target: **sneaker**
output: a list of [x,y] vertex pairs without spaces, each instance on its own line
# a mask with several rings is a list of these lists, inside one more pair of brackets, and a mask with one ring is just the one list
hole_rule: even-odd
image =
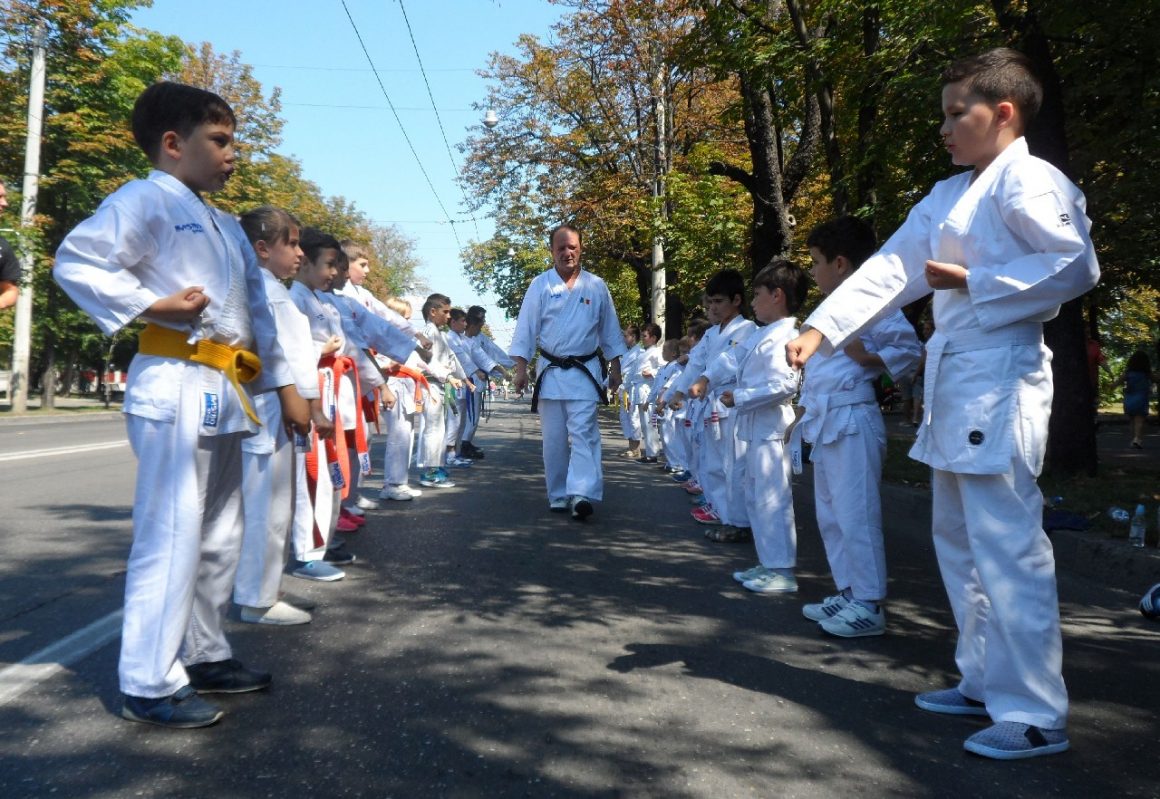
[[750,591],[763,594],[774,593],[794,593],[799,589],[795,577],[783,575],[770,571],[763,575],[742,583],[743,587]]
[[559,498],[557,499],[550,499],[549,504],[549,510],[552,512],[556,512],[560,513],[570,511],[568,498]]
[[692,480],[691,480],[684,484],[684,488],[687,493],[691,495],[699,495],[703,494],[703,490],[699,484]]
[[419,479],[419,485],[426,487],[436,487],[441,477],[436,471],[432,470],[432,471],[422,473]]
[[732,576],[734,580],[740,583],[744,583],[761,577],[770,572],[770,570],[760,564],[758,564],[746,570],[733,572]]
[[435,471],[440,476],[446,479],[450,479],[450,474],[445,468],[441,467],[437,467]]
[[974,754],[998,760],[1009,760],[1022,759],[1065,752],[1070,746],[1065,729],[1045,729],[1019,722],[999,722],[970,736],[964,743],[964,749]]
[[702,524],[715,525],[721,525],[722,521],[709,503],[691,510],[691,514],[696,521]]
[[657,457],[646,456],[642,456],[635,459],[637,463],[644,464],[656,464],[658,461]]
[[451,467],[466,468],[472,466],[473,461],[453,455],[449,455],[446,459],[446,464]]
[[342,579],[346,576],[343,571],[323,560],[314,560],[316,561],[301,562],[289,573],[293,576],[308,580],[324,582],[334,582]]
[[883,635],[885,631],[885,614],[881,607],[876,611],[871,610],[866,604],[852,599],[844,608],[828,619],[818,622],[819,629],[831,635],[846,638],[877,636]]
[[190,679],[190,686],[200,693],[243,693],[261,690],[269,687],[273,677],[268,673],[256,671],[245,667],[239,660],[232,659],[192,664],[185,667]]
[[416,498],[421,497],[423,493],[421,489],[415,488],[405,484],[399,487],[411,494],[412,498]]
[[570,502],[570,506],[572,518],[578,520],[584,520],[593,513],[593,507],[591,501],[585,497],[581,496],[574,496]]
[[303,596],[297,595],[284,591],[279,591],[279,601],[284,602],[300,610],[310,611],[316,609],[319,604],[314,600]]
[[686,483],[692,479],[692,474],[687,470],[683,470],[673,474],[672,479],[678,483]]
[[363,496],[359,496],[356,503],[356,508],[363,510],[376,510],[380,508],[379,502],[371,498]]
[[224,713],[221,709],[198,696],[196,691],[191,685],[186,685],[170,696],[155,698],[147,698],[125,695],[121,716],[125,719],[165,727],[179,729],[190,729],[211,726],[221,719]]
[[919,693],[915,698],[915,703],[919,708],[932,712],[950,715],[977,716],[989,716],[983,702],[966,697],[956,687],[937,691]]
[[805,604],[802,609],[803,616],[811,621],[820,622],[832,617],[842,610],[850,601],[844,594],[838,594],[825,598],[821,603]]
[[336,528],[336,531],[342,533],[353,533],[358,531],[361,526],[340,513]]
[[311,614],[284,601],[278,601],[273,606],[267,607],[240,606],[240,612],[239,617],[242,622],[248,623],[283,626],[289,626],[309,623],[312,619]]
[[383,488],[379,495],[381,499],[396,501],[409,501],[413,499],[413,493],[404,486],[389,485]]
[[440,471],[420,478],[420,484],[427,487],[440,488],[450,488],[455,487],[456,483],[445,473]]
[[348,552],[338,547],[333,548],[328,548],[325,553],[323,558],[324,562],[339,565],[348,565],[356,561],[356,555]]
[[340,509],[340,518],[344,518],[360,527],[364,526],[367,522],[364,512],[360,509],[343,506]]

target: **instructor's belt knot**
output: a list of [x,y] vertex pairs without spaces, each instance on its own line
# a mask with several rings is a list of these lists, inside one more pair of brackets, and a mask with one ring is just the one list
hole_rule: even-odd
[[540,370],[535,383],[531,404],[531,412],[537,412],[539,396],[543,379],[548,369],[554,367],[566,370],[576,368],[580,369],[589,379],[596,390],[601,404],[609,404],[604,388],[586,367],[587,362],[599,356],[600,350],[581,356],[557,356],[542,349],[539,354],[548,362],[548,366]]

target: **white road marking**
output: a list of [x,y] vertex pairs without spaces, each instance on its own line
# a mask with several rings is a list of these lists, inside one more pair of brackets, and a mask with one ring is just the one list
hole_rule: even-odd
[[0,454],[0,462],[4,462],[59,455],[67,455],[123,447],[128,445],[128,441],[119,441],[117,442],[108,442],[33,450],[22,451],[4,454]]
[[65,671],[70,666],[119,637],[122,623],[122,610],[117,610],[13,665],[0,670],[0,706],[16,699],[39,683]]

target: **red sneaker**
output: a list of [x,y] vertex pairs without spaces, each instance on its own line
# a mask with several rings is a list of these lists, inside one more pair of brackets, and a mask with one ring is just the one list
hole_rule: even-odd
[[337,532],[346,533],[351,533],[356,532],[360,529],[360,525],[341,513],[336,526]]
[[701,507],[695,508],[690,513],[696,521],[703,524],[712,525],[721,525],[722,521],[710,505],[706,505]]

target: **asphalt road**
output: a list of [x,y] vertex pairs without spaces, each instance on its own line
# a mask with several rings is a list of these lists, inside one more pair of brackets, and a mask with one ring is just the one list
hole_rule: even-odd
[[[808,480],[796,487],[800,550],[798,596],[750,595],[730,580],[730,571],[753,564],[751,545],[710,544],[689,518],[684,493],[654,469],[618,460],[614,427],[606,427],[606,499],[585,525],[548,512],[542,488],[537,422],[524,405],[500,403],[477,440],[489,458],[456,476],[460,486],[368,513],[371,523],[348,544],[360,557],[343,582],[322,585],[286,578],[287,589],[320,601],[313,624],[292,628],[231,625],[237,656],[276,675],[271,691],[220,699],[229,715],[214,728],[179,733],[120,721],[115,639],[0,703],[0,797],[510,797],[1155,796],[1160,782],[1158,702],[1160,626],[1136,614],[1134,593],[1066,573],[1060,579],[1073,750],[1061,756],[1005,765],[966,755],[960,743],[981,724],[924,713],[913,706],[914,692],[953,684],[953,630],[929,542],[929,503],[919,491],[888,487],[886,528],[892,578],[888,636],[847,642],[822,637],[798,610],[832,590],[813,520]],[[0,519],[0,670],[118,609],[134,463],[127,447],[27,456],[27,452],[124,440],[120,423],[96,421],[16,428],[0,427],[0,480],[6,509]],[[0,671],[0,698],[11,670]]]

